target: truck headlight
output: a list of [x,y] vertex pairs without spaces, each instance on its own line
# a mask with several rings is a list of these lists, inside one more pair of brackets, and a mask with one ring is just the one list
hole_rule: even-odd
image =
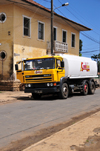
[[48,82],[47,84],[48,88],[50,85]]
[[31,87],[31,84],[26,84],[25,87]]
[[31,87],[31,84],[28,84],[28,87]]
[[47,83],[48,88],[49,86],[53,86],[53,83]]
[[50,86],[53,86],[53,83],[50,83]]

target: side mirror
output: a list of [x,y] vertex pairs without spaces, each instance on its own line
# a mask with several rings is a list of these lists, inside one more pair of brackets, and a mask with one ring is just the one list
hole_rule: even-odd
[[18,70],[18,64],[15,64],[15,70]]
[[61,67],[64,68],[64,61],[61,61]]

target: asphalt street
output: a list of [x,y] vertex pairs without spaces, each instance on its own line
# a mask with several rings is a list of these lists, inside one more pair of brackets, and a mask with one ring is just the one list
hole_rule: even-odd
[[54,125],[54,124],[58,124],[62,122],[67,121],[71,118],[89,111],[91,111],[95,109],[100,108],[100,89],[97,89],[94,95],[81,96],[83,95],[77,93],[67,99],[59,99],[56,97],[54,98],[50,96],[48,97],[43,98],[40,100],[33,100],[29,98],[28,100],[24,98],[18,98],[16,99],[21,99],[21,101],[9,104],[1,105],[0,108],[0,148],[7,146],[10,143],[23,138],[30,135],[32,133],[43,128]]

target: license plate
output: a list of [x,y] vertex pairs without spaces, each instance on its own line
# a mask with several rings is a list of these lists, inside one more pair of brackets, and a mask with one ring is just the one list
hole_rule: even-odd
[[37,91],[39,90],[35,90],[35,93],[42,93],[42,90]]

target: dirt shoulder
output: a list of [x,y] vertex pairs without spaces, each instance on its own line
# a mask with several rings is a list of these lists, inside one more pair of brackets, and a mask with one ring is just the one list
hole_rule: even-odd
[[26,99],[31,100],[32,99],[31,94],[32,93],[25,93],[22,91],[0,91],[0,105],[11,103],[18,102],[16,101],[28,100]]
[[35,144],[24,150],[25,151],[52,151],[50,150],[57,151],[73,151],[71,150],[80,151],[100,151],[100,111],[96,113],[74,124],[58,132],[43,140]]

